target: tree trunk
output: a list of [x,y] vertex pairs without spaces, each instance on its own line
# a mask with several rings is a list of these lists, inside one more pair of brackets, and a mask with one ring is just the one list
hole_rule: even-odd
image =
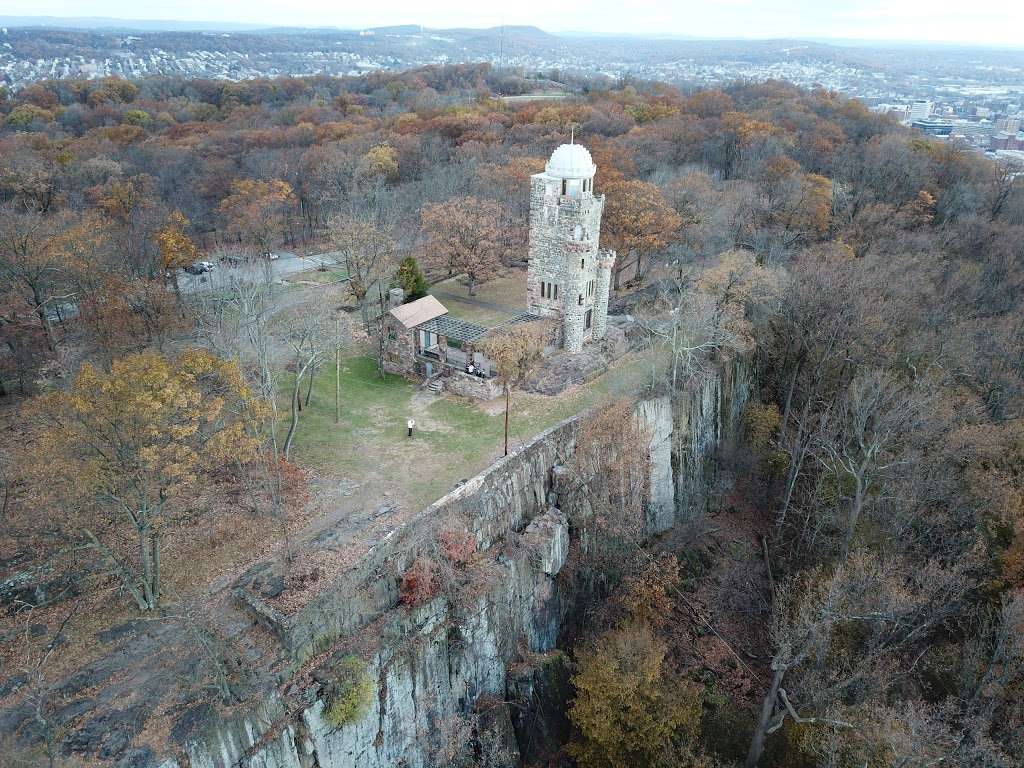
[[156,604],[156,600],[153,590],[154,564],[152,559],[151,534],[148,525],[142,525],[138,527],[138,534],[140,553],[141,581],[143,601],[145,605],[144,610],[152,610]]
[[476,296],[476,281],[475,277],[470,273],[468,276],[469,281],[468,284],[468,290],[469,296]]
[[307,392],[305,398],[305,406],[309,406],[311,397],[311,393],[313,385],[315,375],[316,371],[316,366],[313,366],[310,370],[309,380],[308,381]]
[[153,571],[153,577],[152,590],[154,598],[154,609],[159,601],[161,594],[161,536],[159,532],[155,532],[151,537],[152,549]]
[[802,464],[807,452],[805,429],[809,415],[811,399],[809,396],[804,405],[800,418],[797,424],[797,434],[790,451],[790,459],[785,490],[782,503],[777,516],[777,525],[781,527],[784,523],[791,503],[792,497]]
[[40,322],[48,350],[52,353],[55,353],[55,345],[53,337],[52,328],[45,308],[45,304],[37,289],[33,286],[33,299],[36,305],[36,312]]
[[506,405],[504,419],[504,455],[508,457],[508,446],[509,424],[510,394],[510,388],[507,384],[505,387]]
[[119,576],[124,587],[135,600],[138,608],[143,612],[149,609],[140,588],[140,583],[132,572],[107,548],[103,545],[89,529],[82,529],[82,534],[89,542],[88,547],[96,551],[107,566]]
[[341,385],[340,381],[341,363],[341,349],[340,344],[336,344],[335,357],[335,416],[334,420],[336,425],[340,423],[341,408],[340,403]]
[[801,354],[796,361],[787,391],[786,397],[779,430],[780,438],[786,434],[791,413],[793,396],[795,391],[797,380],[803,364],[803,358]]
[[284,442],[283,451],[285,459],[289,459],[291,447],[298,424],[301,407],[300,389],[302,372],[297,367],[291,401],[291,418],[289,428]]
[[864,491],[863,475],[859,474],[854,477],[855,485],[854,494],[851,504],[848,520],[848,525],[846,533],[844,537],[842,553],[842,560],[845,561],[851,548],[855,534],[857,524],[863,507]]
[[774,711],[779,691],[786,669],[780,666],[775,668],[771,685],[762,705],[760,717],[752,737],[746,760],[744,764],[745,768],[756,768],[764,751],[764,744]]

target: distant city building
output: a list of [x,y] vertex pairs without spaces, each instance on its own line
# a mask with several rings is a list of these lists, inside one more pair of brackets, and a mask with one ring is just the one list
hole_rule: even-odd
[[996,160],[1009,166],[1016,171],[1013,176],[1024,176],[1024,150],[999,150],[992,153]]
[[900,121],[905,121],[909,116],[909,109],[908,105],[881,103],[872,107],[872,111],[893,116]]
[[1021,130],[1022,124],[1022,118],[1018,117],[1003,117],[995,121],[995,130],[1011,134],[1016,134]]
[[972,146],[978,148],[987,148],[994,129],[992,122],[985,120],[976,121],[958,120],[954,120],[953,126],[952,136],[965,139]]
[[954,127],[952,122],[939,119],[917,119],[911,121],[911,127],[918,129],[927,134],[935,136],[951,136]]
[[918,100],[911,103],[909,113],[909,119],[912,121],[925,120],[931,117],[934,107],[934,102],[926,100]]
[[989,149],[993,151],[1004,150],[1024,150],[1024,133],[1013,134],[1003,131],[994,134],[991,139],[989,145]]

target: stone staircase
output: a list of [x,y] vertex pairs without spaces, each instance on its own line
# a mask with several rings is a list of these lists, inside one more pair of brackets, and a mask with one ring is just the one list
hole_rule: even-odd
[[440,394],[444,388],[444,383],[438,375],[429,379],[426,383],[426,388],[430,391],[436,394]]

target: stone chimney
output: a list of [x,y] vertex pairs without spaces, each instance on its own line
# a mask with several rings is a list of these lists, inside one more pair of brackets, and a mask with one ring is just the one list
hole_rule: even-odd
[[405,293],[403,289],[398,287],[389,290],[388,299],[389,297],[389,308],[393,309],[403,304],[405,299]]

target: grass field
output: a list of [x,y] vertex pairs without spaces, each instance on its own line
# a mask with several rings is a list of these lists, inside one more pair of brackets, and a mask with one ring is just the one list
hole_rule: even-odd
[[475,296],[469,296],[468,289],[456,279],[446,280],[432,287],[431,292],[436,294],[449,311],[450,316],[488,326],[497,325],[526,310],[526,276],[524,270],[514,270],[507,275],[479,285]]
[[[361,495],[392,494],[417,508],[425,506],[447,492],[459,479],[471,477],[502,455],[504,401],[485,403],[446,395],[438,397],[397,376],[380,377],[373,357],[359,355],[343,359],[341,382],[341,423],[334,424],[334,366],[328,363],[315,380],[310,405],[303,410],[293,452],[294,459],[317,470],[324,477],[359,485]],[[640,389],[651,377],[651,357],[628,355],[596,380],[555,397],[514,393],[511,412],[510,448],[514,448],[546,428],[592,405]],[[406,419],[412,418],[417,422],[413,438],[406,437]]]

